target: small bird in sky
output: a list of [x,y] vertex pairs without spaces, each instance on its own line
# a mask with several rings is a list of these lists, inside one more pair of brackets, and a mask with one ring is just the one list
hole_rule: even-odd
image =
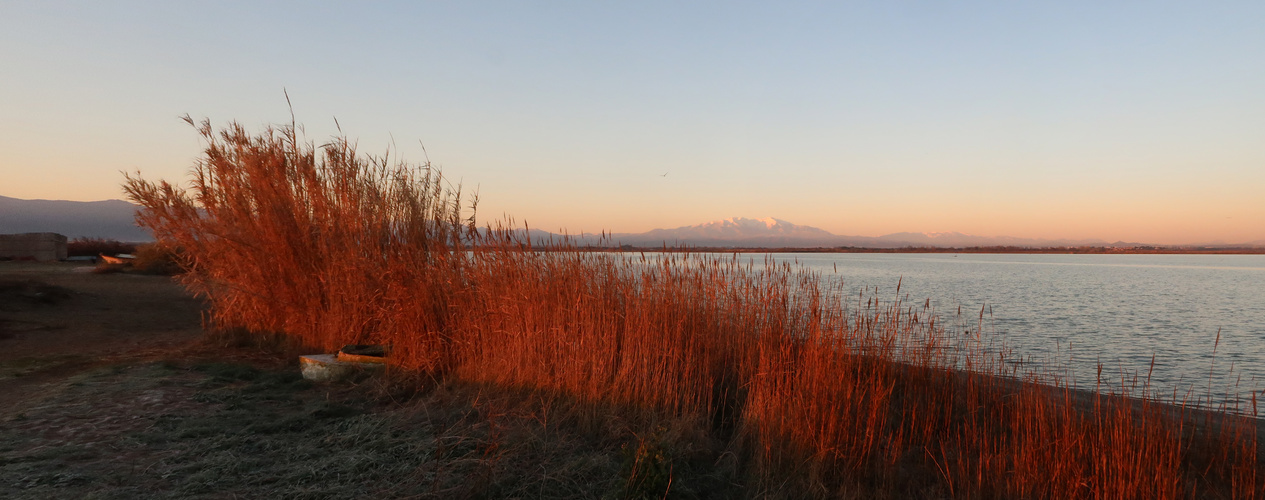
[[665,172],[665,173],[660,175],[660,177],[665,177],[667,176],[669,172]]

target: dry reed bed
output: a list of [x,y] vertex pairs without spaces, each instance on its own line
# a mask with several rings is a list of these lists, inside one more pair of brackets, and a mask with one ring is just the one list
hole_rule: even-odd
[[125,188],[132,199],[145,207],[138,219],[162,241],[181,247],[189,269],[184,283],[210,300],[214,324],[287,334],[327,350],[351,343],[389,343],[398,366],[445,377],[565,393],[582,400],[697,420],[738,455],[751,490],[822,496],[947,496],[969,498],[1163,498],[1264,496],[1254,420],[1225,413],[1200,414],[1217,425],[1194,426],[1194,417],[1152,401],[1079,394],[1048,374],[1029,374],[1018,384],[1001,358],[947,333],[933,310],[870,296],[845,296],[843,288],[797,267],[767,260],[760,266],[712,255],[672,254],[634,257],[573,251],[566,242],[534,243],[506,224],[476,228],[473,202],[463,205],[460,188],[447,185],[437,170],[359,155],[344,138],[319,147],[298,140],[293,125],[253,135],[234,124],[219,132],[193,121],[208,144],[187,188],[129,176]]

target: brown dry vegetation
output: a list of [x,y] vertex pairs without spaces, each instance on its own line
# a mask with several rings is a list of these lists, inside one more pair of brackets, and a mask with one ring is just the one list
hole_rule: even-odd
[[[201,331],[202,305],[168,277],[128,273],[94,274],[91,266],[59,263],[0,262],[0,499],[93,498],[488,498],[588,498],[620,494],[626,482],[620,468],[640,455],[620,453],[639,446],[632,422],[616,413],[586,408],[562,398],[543,399],[526,391],[508,391],[453,380],[440,384],[401,373],[356,384],[319,385],[301,379],[296,362],[299,351],[282,340],[234,331]],[[724,491],[725,483],[690,462],[700,453],[674,448],[676,486],[683,491]],[[662,424],[666,436],[678,436],[671,421],[636,424],[652,431]],[[685,481],[685,466],[701,470]],[[647,446],[655,445],[652,432],[644,433]],[[576,422],[597,423],[596,429],[577,426]]]
[[[691,253],[625,259],[615,254],[573,252],[566,242],[534,245],[507,224],[476,228],[471,204],[435,170],[361,155],[343,138],[317,148],[298,139],[292,126],[252,135],[235,124],[218,133],[206,122],[198,126],[208,145],[187,189],[130,175],[125,188],[132,200],[146,207],[139,219],[161,241],[183,248],[184,284],[210,302],[210,316],[219,327],[287,335],[329,351],[345,344],[390,344],[394,366],[444,383],[485,384],[587,408],[567,425],[592,428],[611,414],[632,415],[642,422],[669,419],[674,432],[643,440],[629,454],[625,495],[681,493],[673,449],[689,448],[732,474],[723,483],[739,483],[745,496],[936,498],[1253,498],[1265,491],[1257,449],[1257,420],[1226,412],[1194,412],[1168,403],[1075,392],[1050,375],[1013,373],[1001,359],[966,336],[949,334],[934,310],[871,296],[844,296],[841,285],[787,264],[743,265],[737,260]],[[1150,388],[1136,382],[1121,385],[1146,394]]]
[[135,251],[138,245],[135,243],[127,243],[111,239],[97,238],[76,238],[67,242],[67,255],[72,257],[77,256],[81,256],[96,257],[102,254],[113,256],[118,254],[131,253]]

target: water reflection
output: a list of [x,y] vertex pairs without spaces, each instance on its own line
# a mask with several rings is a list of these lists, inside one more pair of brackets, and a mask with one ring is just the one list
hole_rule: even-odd
[[1099,363],[1112,386],[1150,373],[1152,386],[1167,391],[1196,391],[1201,397],[1210,385],[1214,393],[1237,387],[1243,392],[1259,388],[1265,376],[1265,255],[1088,255],[1008,254],[1004,255],[900,254],[777,254],[778,259],[797,262],[821,273],[824,279],[840,279],[855,290],[879,288],[880,295],[891,292],[901,280],[901,294],[920,304],[927,298],[942,316],[953,316],[959,309],[973,313],[986,306],[985,327],[1017,357],[1042,366],[1060,366],[1081,387],[1097,384]]

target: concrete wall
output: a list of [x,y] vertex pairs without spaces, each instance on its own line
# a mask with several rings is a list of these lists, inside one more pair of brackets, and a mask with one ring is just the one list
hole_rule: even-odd
[[0,258],[28,259],[32,258],[38,261],[47,261],[62,260],[67,257],[67,237],[56,233],[23,233],[21,234],[0,234]]

